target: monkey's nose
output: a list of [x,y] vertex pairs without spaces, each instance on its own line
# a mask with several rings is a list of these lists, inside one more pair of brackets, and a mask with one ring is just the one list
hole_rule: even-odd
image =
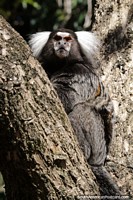
[[58,45],[62,46],[66,45],[66,41],[62,40],[59,40],[61,41],[58,41]]

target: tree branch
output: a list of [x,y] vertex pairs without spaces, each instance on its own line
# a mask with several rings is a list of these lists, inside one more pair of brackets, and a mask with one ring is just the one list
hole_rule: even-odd
[[30,199],[34,200],[41,199],[69,199],[72,197],[79,195],[90,195],[99,194],[98,189],[94,181],[94,178],[91,171],[85,162],[82,154],[79,149],[78,144],[74,136],[70,123],[58,98],[56,93],[53,88],[40,64],[32,57],[30,49],[19,34],[15,32],[5,20],[0,16],[0,44],[1,48],[0,69],[0,168],[5,182],[7,199],[13,200]]

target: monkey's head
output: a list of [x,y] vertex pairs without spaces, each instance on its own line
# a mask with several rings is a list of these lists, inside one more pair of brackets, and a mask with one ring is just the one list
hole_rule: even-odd
[[60,32],[56,32],[52,39],[53,41],[53,47],[55,55],[61,59],[68,57],[70,53],[74,40],[75,40],[73,36],[71,36],[73,35],[67,32],[62,32],[58,31]]
[[55,56],[58,60],[62,60],[68,58],[69,60],[74,59],[75,61],[75,59],[79,60],[79,57],[83,57],[84,56],[90,61],[92,61],[92,59],[96,54],[99,45],[99,41],[98,41],[93,33],[84,31],[73,32],[72,30],[66,29],[61,29],[51,32],[41,32],[31,35],[31,39],[30,39],[29,43],[33,52],[33,55],[38,58],[43,57],[43,60],[54,60]]

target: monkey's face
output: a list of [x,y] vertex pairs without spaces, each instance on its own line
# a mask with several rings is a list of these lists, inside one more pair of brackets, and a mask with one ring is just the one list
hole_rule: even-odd
[[73,39],[70,33],[64,32],[57,32],[53,39],[54,43],[54,49],[55,55],[61,59],[68,57],[70,52]]

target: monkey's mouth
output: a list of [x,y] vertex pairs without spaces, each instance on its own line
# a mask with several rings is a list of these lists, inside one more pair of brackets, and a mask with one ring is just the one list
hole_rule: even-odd
[[63,47],[62,47],[57,50],[60,52],[65,52],[67,50]]
[[68,56],[68,51],[64,48],[62,47],[60,48],[55,52],[56,56],[60,58],[60,59],[64,58]]

